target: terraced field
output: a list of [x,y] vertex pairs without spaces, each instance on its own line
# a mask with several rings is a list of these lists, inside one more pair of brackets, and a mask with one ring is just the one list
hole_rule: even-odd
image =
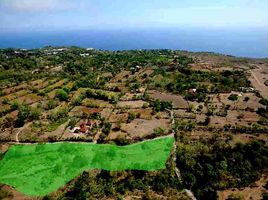
[[163,138],[134,144],[126,146],[118,146],[106,144],[74,143],[64,143],[25,145],[15,145],[10,148],[3,159],[0,163],[0,182],[13,186],[16,189],[30,196],[42,196],[52,192],[63,186],[78,175],[85,170],[96,169],[102,169],[111,171],[128,170],[144,170],[151,171],[164,169],[172,148],[174,140],[172,137],[165,137]]

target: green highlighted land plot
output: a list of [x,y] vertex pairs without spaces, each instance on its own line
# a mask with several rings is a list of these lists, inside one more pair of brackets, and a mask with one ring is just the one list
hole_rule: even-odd
[[31,196],[42,196],[52,192],[63,186],[82,172],[86,170],[95,169],[101,169],[113,171],[128,170],[146,170],[151,171],[163,169],[169,156],[175,139],[171,137],[166,137],[159,139],[153,140],[125,146],[119,146],[106,144],[76,143],[65,143],[22,145],[15,145],[11,147],[0,162],[0,182],[10,185],[19,191]]

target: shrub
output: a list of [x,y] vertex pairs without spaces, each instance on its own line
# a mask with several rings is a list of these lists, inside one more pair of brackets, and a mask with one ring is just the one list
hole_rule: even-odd
[[108,135],[111,129],[112,125],[111,123],[107,122],[106,121],[103,125],[102,133],[105,133],[103,134]]
[[260,108],[257,110],[257,114],[258,114],[263,117],[268,119],[268,106],[265,108]]
[[80,120],[78,118],[72,117],[69,122],[68,126],[72,129],[73,129],[78,122]]
[[36,108],[33,108],[30,112],[30,116],[29,117],[33,120],[39,120],[41,115],[41,113],[40,109]]
[[46,110],[50,110],[56,108],[58,106],[58,102],[54,100],[49,100],[46,106],[45,107]]
[[59,110],[55,112],[50,115],[49,116],[48,118],[52,121],[58,121],[60,119],[64,118],[68,116],[68,109],[64,108],[63,108],[59,109]]
[[153,108],[153,111],[156,112],[165,111],[167,109],[172,109],[172,104],[171,102],[161,101],[157,99],[156,101],[153,101],[150,103]]
[[236,94],[231,94],[228,98],[229,100],[234,101],[238,100],[238,95]]
[[13,111],[18,109],[19,105],[17,102],[13,102],[11,105],[11,110]]
[[18,113],[18,117],[16,121],[16,126],[18,127],[22,127],[29,116],[30,112],[29,106],[27,105],[21,105],[20,107],[19,105]]
[[259,103],[263,105],[268,106],[268,100],[263,98],[261,99],[260,99]]
[[245,97],[244,100],[246,102],[248,102],[250,98],[249,97]]
[[163,128],[159,127],[154,129],[154,134],[158,136],[159,135],[163,135],[164,134],[166,130]]
[[38,93],[38,89],[35,87],[33,87],[29,89],[33,92],[31,93]]
[[65,90],[61,89],[56,92],[56,97],[61,101],[66,101],[68,98],[68,94]]
[[5,94],[5,92],[1,90],[0,91],[0,96],[4,96]]
[[127,122],[129,123],[133,120],[140,117],[140,113],[136,113],[130,112],[132,113],[129,113]]
[[79,96],[73,100],[71,104],[74,106],[79,106],[84,99],[86,97],[83,95],[81,95]]
[[9,100],[5,98],[2,100],[3,105],[4,104],[9,104]]
[[188,120],[190,121],[184,122],[186,121],[175,121],[175,127],[174,127],[177,132],[180,131],[191,131],[195,128],[196,124],[194,121]]
[[68,95],[70,93],[70,89],[66,86],[65,86],[61,89],[64,90]]

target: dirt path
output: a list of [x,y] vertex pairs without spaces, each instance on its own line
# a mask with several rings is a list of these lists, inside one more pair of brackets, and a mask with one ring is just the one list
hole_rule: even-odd
[[267,71],[268,74],[268,68],[266,69],[262,68],[259,66],[256,67],[258,68],[251,70],[251,77],[248,79],[250,80],[253,87],[260,92],[260,93],[264,98],[268,99],[268,88],[265,84],[264,75],[265,77],[264,71]]
[[262,84],[257,77],[255,73],[257,73],[252,70],[252,75],[255,80],[258,84],[258,85],[262,86]]
[[[172,134],[175,139],[174,146],[173,145],[173,150],[172,155],[173,153],[173,158],[172,158],[174,163],[175,171],[177,177],[180,182],[182,182],[181,173],[178,167],[177,166],[177,155],[176,157],[177,149],[176,140],[174,126],[175,122],[174,115],[174,111],[172,110],[165,109],[169,112],[171,121],[172,130]],[[192,200],[197,200],[192,191],[187,189],[184,189],[184,192],[185,190],[187,196]]]
[[16,132],[15,139],[16,143],[19,143],[19,138],[18,137],[22,130],[21,128],[17,133]]
[[[174,163],[176,176],[177,176],[180,182],[182,181],[181,176],[180,170],[178,169],[176,164],[177,162],[177,155],[176,157],[177,147],[176,142],[174,142],[173,149],[173,153],[172,151],[173,157],[173,159],[172,157]],[[174,127],[173,129],[175,123],[174,114],[173,110],[168,110],[167,108],[168,113],[169,111],[171,121],[172,131],[172,135],[175,139],[175,132]]]

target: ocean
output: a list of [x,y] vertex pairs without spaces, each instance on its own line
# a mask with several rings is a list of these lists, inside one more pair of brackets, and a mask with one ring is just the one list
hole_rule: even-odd
[[242,57],[263,58],[268,58],[268,29],[262,29],[258,28],[254,29],[225,29],[185,28],[171,28],[161,29],[154,28],[150,29],[143,28],[145,29],[111,30],[93,30],[61,31],[15,31],[17,32],[0,31],[0,48],[24,48],[28,49],[44,47],[49,45],[54,46],[75,46],[100,49],[105,50],[120,50],[143,49],[161,49],[184,50],[196,52],[201,52],[201,51],[218,53]]

